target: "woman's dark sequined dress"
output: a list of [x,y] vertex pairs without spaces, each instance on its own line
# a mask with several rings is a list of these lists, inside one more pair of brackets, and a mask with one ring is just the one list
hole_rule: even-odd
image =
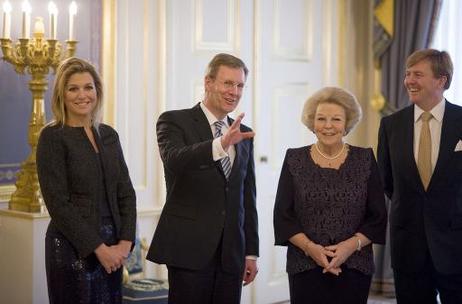
[[[57,230],[51,225],[47,231],[46,240],[46,267],[47,273],[48,289],[50,304],[70,303],[89,304],[116,304],[121,303],[122,299],[121,289],[122,279],[122,267],[110,274],[106,272],[94,253],[84,258],[80,257],[69,241]],[[99,210],[102,218],[99,233],[101,238],[106,245],[113,245],[117,244],[116,233],[109,207],[107,203],[106,190],[103,173],[101,174],[100,185],[96,185],[101,189]],[[102,172],[103,168],[99,154],[97,156]]]

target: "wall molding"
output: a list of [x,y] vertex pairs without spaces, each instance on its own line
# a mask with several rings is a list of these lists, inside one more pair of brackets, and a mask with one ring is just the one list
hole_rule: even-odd
[[204,27],[203,0],[195,0],[193,7],[194,11],[193,16],[194,23],[193,27],[194,45],[194,51],[214,51],[235,52],[238,48],[237,40],[239,31],[239,10],[238,12],[239,5],[238,0],[226,0],[227,6],[226,10],[227,14],[226,23],[226,39],[222,41],[204,41],[204,33],[203,31]]
[[273,52],[276,57],[287,60],[304,61],[311,61],[313,50],[313,19],[314,19],[312,6],[313,6],[312,0],[303,0],[305,9],[304,10],[304,15],[303,19],[305,32],[302,36],[303,45],[302,48],[294,48],[286,47],[281,44],[281,38],[283,34],[281,31],[282,24],[280,12],[281,9],[284,5],[281,0],[274,0],[274,11],[273,34]]

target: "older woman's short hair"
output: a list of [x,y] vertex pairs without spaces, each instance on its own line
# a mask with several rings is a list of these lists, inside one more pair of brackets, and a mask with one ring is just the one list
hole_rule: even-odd
[[345,109],[346,117],[346,127],[345,129],[347,134],[353,129],[360,120],[362,116],[362,112],[361,107],[356,98],[353,94],[346,90],[338,87],[325,87],[315,93],[305,102],[302,114],[302,123],[307,126],[309,130],[314,131],[314,122],[316,111],[319,105],[327,103],[338,105]]

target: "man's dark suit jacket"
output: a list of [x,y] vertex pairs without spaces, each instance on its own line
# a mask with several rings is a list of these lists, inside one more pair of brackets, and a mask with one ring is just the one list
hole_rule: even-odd
[[384,182],[385,192],[392,201],[390,213],[390,226],[392,266],[395,270],[407,272],[417,272],[426,266],[427,248],[437,271],[443,274],[449,274],[462,273],[462,151],[455,151],[455,147],[462,138],[462,108],[446,101],[441,133],[440,149],[436,165],[427,192],[423,187],[417,167],[413,150],[414,124],[414,109],[413,105],[382,119],[379,132],[378,157],[378,163]]
[[[236,155],[229,180],[225,178],[220,161],[214,161],[212,157],[212,146],[213,136],[207,118],[198,104],[194,108],[166,112],[161,115],[157,123],[157,136],[160,153],[164,166],[167,193],[166,201],[146,259],[161,264],[195,270],[203,268],[213,257],[221,241],[222,243],[222,264],[225,271],[233,273],[242,273],[246,255],[258,255],[258,242],[255,177],[252,140],[244,140],[235,145]],[[241,132],[251,131],[248,127],[241,125]]]

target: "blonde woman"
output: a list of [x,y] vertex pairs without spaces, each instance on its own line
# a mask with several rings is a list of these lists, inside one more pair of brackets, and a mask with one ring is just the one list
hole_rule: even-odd
[[135,194],[124,159],[117,132],[109,126],[100,123],[100,111],[102,107],[102,86],[100,78],[92,65],[85,61],[77,58],[70,58],[63,62],[58,69],[55,80],[52,99],[53,122],[49,124],[41,131],[37,151],[37,163],[38,175],[44,200],[51,217],[46,236],[46,266],[49,297],[50,303],[121,303],[122,264],[128,256],[135,238],[136,204]]

